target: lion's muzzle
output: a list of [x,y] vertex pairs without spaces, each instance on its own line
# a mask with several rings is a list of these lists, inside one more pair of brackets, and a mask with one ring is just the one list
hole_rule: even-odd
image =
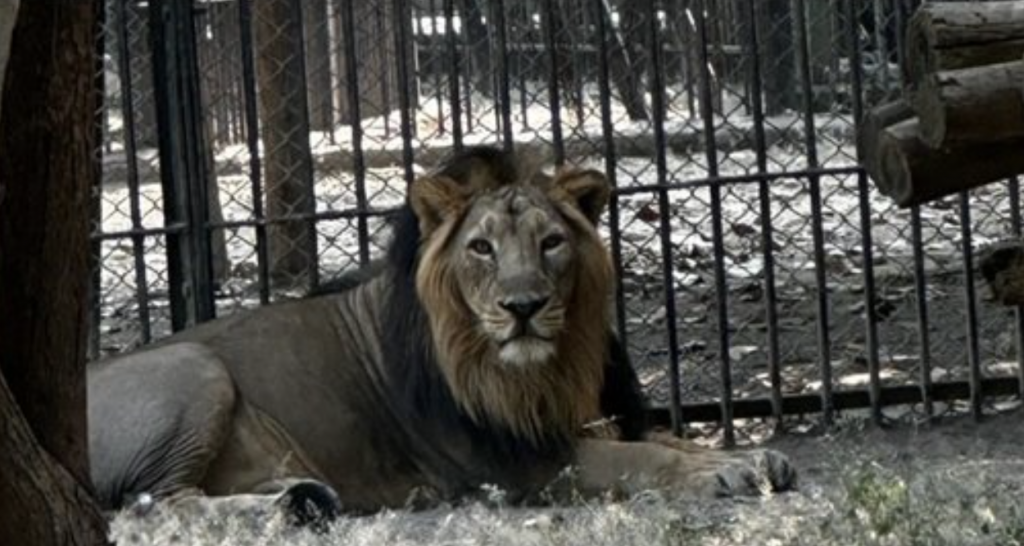
[[524,324],[528,323],[530,319],[546,306],[549,300],[549,297],[512,297],[499,302],[500,307],[511,314],[519,323]]

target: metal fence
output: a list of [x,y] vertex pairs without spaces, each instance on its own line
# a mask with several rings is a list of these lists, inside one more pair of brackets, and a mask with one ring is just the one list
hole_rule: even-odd
[[374,258],[388,241],[387,214],[402,202],[406,183],[453,148],[479,141],[550,150],[552,159],[603,168],[616,187],[604,231],[611,245],[621,285],[617,295],[618,325],[661,420],[678,428],[687,422],[719,422],[726,442],[734,441],[736,419],[808,413],[830,421],[838,410],[868,407],[876,419],[969,410],[977,414],[1020,391],[1022,324],[1020,312],[990,305],[974,272],[974,252],[992,241],[1021,235],[1020,192],[1015,179],[918,208],[900,210],[876,193],[856,161],[852,139],[865,108],[898,92],[902,29],[916,2],[893,0],[363,0],[198,0],[194,2],[109,0],[103,49],[106,62],[102,185],[97,188],[92,356],[127,350],[190,324],[292,296]]

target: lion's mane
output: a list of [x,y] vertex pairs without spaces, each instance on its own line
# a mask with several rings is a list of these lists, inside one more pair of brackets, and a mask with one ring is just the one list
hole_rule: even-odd
[[[412,421],[425,416],[443,429],[460,431],[499,468],[513,460],[528,464],[532,460],[565,460],[570,454],[574,438],[586,423],[612,411],[628,420],[624,434],[636,435],[643,410],[633,373],[624,359],[626,355],[610,330],[608,295],[614,284],[610,255],[600,240],[594,225],[584,216],[564,203],[557,203],[575,235],[577,257],[575,289],[567,306],[567,326],[558,343],[558,365],[529,370],[506,370],[485,361],[489,356],[486,341],[472,324],[472,315],[455,285],[443,253],[424,250],[431,240],[423,240],[418,220],[408,205],[398,212],[385,270],[390,277],[384,311],[384,355],[391,371],[391,383],[403,413]],[[485,177],[493,187],[521,183],[514,155],[492,148],[469,148],[442,164],[438,173],[464,184]],[[432,334],[430,316],[440,323],[436,339]],[[617,384],[609,391],[606,380],[614,378]],[[425,301],[431,305],[432,316],[424,308]],[[417,285],[431,291],[425,295]]]

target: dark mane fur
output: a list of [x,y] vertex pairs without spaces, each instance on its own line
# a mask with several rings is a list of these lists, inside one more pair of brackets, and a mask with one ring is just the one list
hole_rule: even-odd
[[[394,235],[382,272],[389,277],[389,301],[384,303],[383,327],[385,364],[390,371],[391,386],[400,419],[421,430],[461,436],[477,454],[476,461],[488,465],[479,476],[468,475],[468,470],[442,453],[431,454],[447,463],[452,482],[472,487],[484,480],[492,480],[511,465],[518,467],[530,467],[543,462],[564,464],[571,455],[573,438],[550,436],[535,444],[515,436],[504,426],[497,424],[479,424],[471,420],[458,406],[434,358],[432,347],[423,341],[431,339],[427,318],[416,291],[415,278],[421,234],[418,221],[409,206],[404,206],[394,219]],[[643,427],[644,406],[637,379],[628,359],[628,355],[615,336],[611,336],[610,360],[601,397],[602,408],[606,416],[616,416],[620,427],[629,440],[638,438]],[[502,183],[514,183],[517,175],[514,155],[492,147],[472,147],[443,162],[439,173],[464,183],[471,173],[483,168]],[[436,438],[435,443],[442,447],[444,439]]]

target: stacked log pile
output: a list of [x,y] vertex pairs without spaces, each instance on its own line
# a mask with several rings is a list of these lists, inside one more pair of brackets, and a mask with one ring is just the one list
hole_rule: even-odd
[[907,33],[907,49],[902,71],[904,97],[871,110],[862,122],[857,142],[859,159],[881,192],[903,207],[919,204],[1024,172],[1024,0],[986,2],[948,2],[923,4],[911,19]]

